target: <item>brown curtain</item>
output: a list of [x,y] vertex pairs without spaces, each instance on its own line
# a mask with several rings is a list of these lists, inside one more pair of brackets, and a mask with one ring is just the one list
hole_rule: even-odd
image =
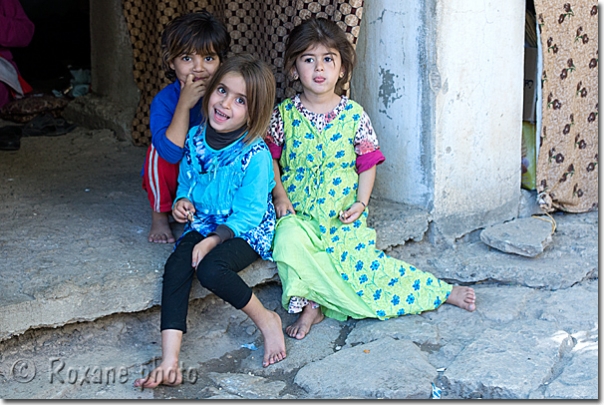
[[542,89],[543,96],[541,137],[537,168],[537,187],[542,205],[547,211],[560,210],[571,212],[584,212],[598,209],[598,4],[594,1],[577,0],[572,2],[566,0],[534,0],[541,40],[543,60]]
[[152,100],[159,90],[169,83],[161,69],[160,56],[160,36],[167,23],[181,14],[206,9],[224,22],[231,35],[231,53],[249,52],[273,65],[277,83],[277,102],[294,94],[296,89],[292,88],[282,71],[285,38],[291,29],[309,16],[325,17],[334,20],[347,34],[354,46],[358,37],[363,8],[363,0],[265,0],[261,1],[247,0],[123,0],[123,9],[129,29],[134,55],[134,78],[141,92],[141,97],[132,126],[133,142],[138,145],[148,145],[150,141],[149,118],[149,107]]

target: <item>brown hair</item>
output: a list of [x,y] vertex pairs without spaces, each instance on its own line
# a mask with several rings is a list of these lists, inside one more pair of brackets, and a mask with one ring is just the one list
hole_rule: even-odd
[[189,13],[180,16],[169,22],[162,34],[161,41],[161,56],[162,66],[168,79],[175,80],[176,76],[174,70],[170,67],[170,63],[176,58],[182,55],[196,53],[202,55],[207,55],[216,54],[221,62],[225,60],[229,50],[231,38],[225,25],[205,10],[197,12]]
[[328,48],[336,49],[340,54],[345,75],[337,80],[335,90],[338,95],[343,94],[343,86],[350,80],[353,69],[356,63],[356,53],[353,46],[346,36],[344,31],[333,21],[322,18],[317,18],[313,17],[304,21],[299,25],[293,28],[286,41],[286,50],[284,56],[284,69],[287,74],[291,73],[296,61],[297,57],[308,49],[309,47],[321,44]]
[[269,126],[275,101],[276,87],[275,79],[272,71],[267,63],[249,54],[240,54],[232,56],[222,63],[208,83],[205,95],[202,104],[202,109],[205,117],[208,113],[210,95],[214,92],[225,75],[231,73],[236,73],[241,75],[246,85],[246,93],[248,118],[247,127],[248,133],[245,138],[245,142],[249,143],[253,140],[260,137],[264,137]]

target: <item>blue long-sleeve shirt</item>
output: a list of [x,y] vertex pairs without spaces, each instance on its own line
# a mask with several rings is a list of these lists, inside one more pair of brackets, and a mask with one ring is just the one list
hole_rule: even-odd
[[[150,108],[150,127],[152,136],[151,141],[158,153],[162,158],[170,163],[176,164],[181,160],[184,154],[184,149],[176,145],[166,137],[166,130],[170,125],[179,99],[181,88],[178,80],[163,88],[152,100]],[[203,98],[202,97],[190,111],[189,124],[189,128],[199,125],[203,118],[201,106]]]

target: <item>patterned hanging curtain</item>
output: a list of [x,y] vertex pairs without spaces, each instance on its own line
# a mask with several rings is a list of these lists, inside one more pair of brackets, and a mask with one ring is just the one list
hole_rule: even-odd
[[292,28],[308,17],[313,16],[328,18],[336,22],[347,34],[351,42],[355,45],[359,34],[363,8],[363,0],[266,0],[260,1],[241,0],[123,0],[123,9],[129,30],[134,56],[134,79],[142,95],[132,125],[133,142],[138,145],[146,145],[150,144],[149,113],[150,103],[159,90],[169,83],[161,69],[160,54],[160,36],[169,21],[182,14],[205,9],[224,22],[231,35],[231,54],[245,52],[253,54],[273,66],[277,84],[277,102],[294,94],[299,89],[293,88],[282,71],[286,37]]
[[577,213],[597,210],[598,204],[598,5],[591,1],[577,0],[571,3],[566,0],[534,0],[541,41],[543,60],[542,89],[543,100],[540,145],[536,176],[540,202],[547,211],[560,210]]

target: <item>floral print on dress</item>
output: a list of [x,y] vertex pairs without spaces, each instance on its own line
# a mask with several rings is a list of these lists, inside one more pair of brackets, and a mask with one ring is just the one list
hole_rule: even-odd
[[[321,237],[322,248],[332,263],[334,269],[321,269],[317,271],[336,271],[340,280],[353,290],[373,312],[373,316],[382,319],[407,314],[413,314],[436,308],[447,299],[452,287],[429,273],[421,271],[409,264],[389,256],[375,247],[375,231],[366,225],[368,209],[353,224],[342,224],[337,213],[349,208],[356,200],[356,191],[358,187],[358,175],[355,169],[354,137],[363,113],[362,107],[351,100],[339,105],[330,123],[321,131],[295,107],[295,101],[287,99],[278,107],[286,127],[284,150],[280,162],[282,170],[282,183],[296,211],[296,216],[304,216],[316,221]],[[311,271],[306,268],[299,271]]]
[[[336,106],[334,110],[326,114],[320,114],[309,111],[303,105],[298,94],[293,98],[293,102],[289,105],[289,109],[296,108],[304,117],[310,121],[315,128],[319,131],[327,130],[331,128],[332,122],[338,115],[342,111],[346,108],[348,100],[347,96],[342,96],[340,103]],[[361,115],[355,118],[359,123],[353,142],[356,154],[360,156],[374,151],[379,149],[379,144],[368,115],[363,111]],[[270,126],[266,140],[277,146],[284,146],[284,141],[283,120],[277,106],[272,115]],[[300,120],[291,123],[294,127],[300,125]],[[338,139],[332,139],[333,142]]]
[[583,212],[598,209],[598,172],[595,168],[594,158],[598,150],[598,9],[596,4],[584,1],[552,0],[535,0],[535,8],[541,37],[543,53],[542,93],[545,99],[542,108],[542,124],[537,169],[537,188],[542,206],[546,211],[562,210],[569,212]]

